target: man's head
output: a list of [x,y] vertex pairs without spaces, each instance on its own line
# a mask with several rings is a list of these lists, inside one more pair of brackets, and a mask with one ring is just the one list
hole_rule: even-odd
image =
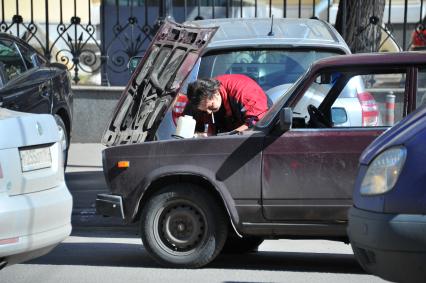
[[220,82],[217,80],[212,78],[210,79],[199,79],[196,81],[189,84],[187,91],[187,95],[189,102],[193,108],[202,111],[206,112],[209,114],[213,112],[217,112],[221,106],[222,100],[219,92]]

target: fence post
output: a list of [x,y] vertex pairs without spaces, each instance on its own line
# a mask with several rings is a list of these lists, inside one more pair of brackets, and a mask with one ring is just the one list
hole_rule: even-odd
[[226,0],[226,18],[229,18],[230,2],[230,0]]
[[45,27],[45,31],[46,39],[45,48],[44,52],[49,61],[51,60],[51,56],[49,40],[49,9],[48,0],[45,0],[45,22],[46,20]]
[[163,20],[168,17],[174,18],[173,17],[173,8],[172,1],[170,0],[160,0],[159,3],[159,19]]
[[407,20],[408,0],[405,0],[404,12],[404,16],[403,31],[403,51],[406,51],[406,38]]
[[107,46],[105,32],[105,1],[101,1],[100,6],[100,10],[101,18],[100,16],[101,30],[101,47],[102,45],[101,52],[101,58],[100,56],[101,64],[101,85],[104,86],[109,86],[109,83],[107,69],[108,59],[107,61],[106,46]]
[[155,24],[154,25],[154,29],[153,27],[154,34],[157,32],[160,27],[164,22],[166,18],[171,20],[174,21],[173,14],[173,9],[171,0],[160,0],[159,3],[159,12],[158,17]]
[[346,40],[347,40],[346,37],[346,19],[347,13],[346,15],[347,11],[346,0],[342,0],[343,3],[342,4],[343,11],[342,16],[342,37]]

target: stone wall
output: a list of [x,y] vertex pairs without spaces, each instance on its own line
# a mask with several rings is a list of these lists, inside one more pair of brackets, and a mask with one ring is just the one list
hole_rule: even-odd
[[74,96],[73,107],[73,125],[71,142],[76,143],[100,143],[104,131],[108,123],[115,108],[115,106],[124,90],[124,87],[112,87],[90,86],[74,86],[73,89]]

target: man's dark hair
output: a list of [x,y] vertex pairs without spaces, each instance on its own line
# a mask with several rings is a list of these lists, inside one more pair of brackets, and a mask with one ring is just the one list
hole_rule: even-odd
[[211,99],[216,91],[218,90],[220,86],[220,82],[217,80],[213,78],[208,78],[210,79],[199,79],[189,84],[187,90],[187,95],[189,102],[190,103],[192,107],[197,108],[203,100],[207,99]]

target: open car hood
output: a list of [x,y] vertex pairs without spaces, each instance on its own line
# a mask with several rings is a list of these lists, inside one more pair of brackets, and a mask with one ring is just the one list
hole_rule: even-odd
[[200,28],[188,26],[166,21],[160,28],[147,51],[132,76],[114,111],[112,118],[105,131],[102,140],[103,145],[109,146],[138,143],[154,140],[156,131],[166,112],[177,93],[182,83],[190,72],[200,56],[203,50],[216,32],[217,28]]

